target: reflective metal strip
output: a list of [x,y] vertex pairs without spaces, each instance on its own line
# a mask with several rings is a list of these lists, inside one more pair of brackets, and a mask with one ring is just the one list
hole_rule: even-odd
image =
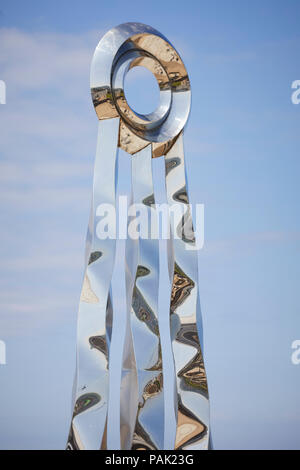
[[106,429],[108,398],[109,374],[109,348],[112,319],[112,310],[109,293],[115,254],[115,238],[100,239],[97,235],[97,225],[99,221],[97,214],[98,205],[106,203],[115,206],[115,172],[119,126],[119,118],[99,121],[97,146],[94,173],[92,204],[87,241],[85,274],[83,284],[79,308],[77,334],[77,369],[74,400],[75,404],[67,447],[69,449],[106,449]]
[[[142,206],[146,215],[146,219],[141,220],[142,231],[148,226],[148,238],[139,237],[137,252],[137,264],[132,296],[131,311],[131,324],[137,371],[138,383],[138,406],[134,431],[131,448],[137,450],[145,450],[162,449],[164,441],[164,407],[162,361],[161,346],[158,322],[159,244],[157,233],[153,233],[154,238],[149,237],[151,227],[158,224],[156,220],[157,215],[154,206],[154,193],[152,175],[152,149],[151,144],[132,157],[132,181],[133,201],[136,206],[138,220],[140,216],[137,204]],[[129,240],[133,233],[129,233],[128,244],[133,242]],[[129,232],[133,229],[129,221]]]
[[187,249],[195,246],[195,241],[186,186],[183,143],[183,137],[182,132],[165,158],[167,199],[170,207],[175,204],[180,206],[184,215],[179,223],[175,223],[171,216],[170,221],[173,240],[168,243],[171,254],[170,265],[170,277],[172,284],[170,307],[170,323],[172,346],[175,363],[177,394],[177,423],[175,449],[186,449],[195,450],[208,448],[209,434],[209,406],[207,382],[199,336],[202,342],[202,331],[200,305],[198,294],[198,265],[197,250]]

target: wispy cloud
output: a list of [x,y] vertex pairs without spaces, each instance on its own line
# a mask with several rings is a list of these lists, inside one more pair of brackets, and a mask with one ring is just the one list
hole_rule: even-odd
[[240,254],[241,252],[247,255],[256,251],[259,246],[272,246],[275,244],[284,244],[299,243],[300,239],[300,231],[262,231],[260,232],[255,232],[220,240],[209,240],[205,242],[203,250],[200,251],[200,257],[220,259],[223,255],[231,257],[234,253]]
[[[45,318],[51,318],[51,323],[60,316],[62,321],[67,318],[78,299],[81,280],[84,247],[83,243],[87,222],[96,138],[97,120],[91,101],[89,87],[89,70],[92,53],[99,39],[99,31],[78,35],[47,33],[29,33],[14,29],[0,29],[0,61],[1,77],[7,83],[7,104],[0,109],[0,209],[2,229],[0,237],[1,251],[0,285],[1,297],[0,314],[2,335],[18,333],[35,327],[49,324]],[[70,279],[75,270],[79,272],[77,277]],[[74,227],[82,226],[82,231],[74,231]],[[78,295],[74,295],[75,283]]]
[[100,38],[99,32],[89,32],[82,35],[78,35],[51,33],[31,33],[25,32],[15,29],[9,29],[1,28],[0,33],[1,50],[0,59],[1,71],[7,81],[10,83],[19,85],[20,89],[45,89],[50,86],[51,87],[63,88],[65,92],[76,92],[76,85],[81,78],[88,78],[89,74],[89,66],[94,48]]

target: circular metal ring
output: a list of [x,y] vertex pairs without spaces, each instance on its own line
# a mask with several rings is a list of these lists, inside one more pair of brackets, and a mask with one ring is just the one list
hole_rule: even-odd
[[[148,140],[153,140],[150,136],[154,129],[161,125],[165,120],[169,113],[172,101],[172,94],[169,86],[167,74],[155,57],[146,54],[141,51],[131,51],[123,55],[117,62],[113,70],[112,83],[112,91],[114,100],[119,113],[127,124],[137,131],[142,137],[144,133],[150,134]],[[151,71],[155,76],[159,84],[160,92],[160,104],[154,112],[145,115],[137,113],[129,106],[124,93],[124,80],[127,72],[134,67],[141,65]],[[158,73],[161,77],[158,81]],[[153,72],[159,70],[159,72]]]
[[[187,121],[190,109],[191,95],[189,78],[184,65],[177,51],[163,35],[149,26],[138,23],[126,23],[110,30],[100,41],[95,51],[91,68],[91,89],[94,106],[99,119],[106,119],[120,117],[120,125],[119,146],[129,153],[133,154],[140,150],[151,142],[156,151],[154,156],[162,155],[167,147],[170,147],[183,128]],[[160,90],[160,101],[156,110],[149,114],[139,114],[132,109],[127,102],[124,91],[124,79],[128,71],[135,66],[144,66],[154,74]]]

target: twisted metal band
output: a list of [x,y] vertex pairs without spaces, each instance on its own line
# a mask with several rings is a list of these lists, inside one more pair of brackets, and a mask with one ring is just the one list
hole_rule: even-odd
[[[125,253],[125,275],[126,297],[126,315],[125,334],[123,350],[120,395],[120,443],[121,449],[127,450],[131,450],[133,435],[135,430],[139,396],[138,393],[138,384],[137,371],[131,324],[131,316],[133,293],[137,268],[138,248],[138,240],[130,238],[126,240]],[[131,189],[131,198],[130,205],[133,205],[133,192]]]
[[118,137],[119,123],[118,119],[107,121],[100,121],[95,162],[91,214],[87,238],[86,263],[85,272],[79,307],[77,334],[77,366],[75,386],[74,409],[67,446],[68,449],[95,449],[106,448],[106,433],[109,377],[109,349],[112,321],[112,309],[109,294],[115,251],[115,239],[108,238],[102,241],[97,235],[97,209],[100,204],[106,203],[115,206],[115,168],[117,151],[116,142]]
[[[169,265],[171,269],[169,273],[172,284],[170,307],[170,319],[172,346],[174,355],[177,391],[177,423],[175,449],[208,449],[209,429],[209,413],[208,390],[204,362],[199,337],[202,339],[202,330],[200,306],[198,292],[198,258],[195,249],[195,239],[186,185],[182,132],[174,145],[165,157],[166,181],[167,198],[170,206],[175,203],[181,206],[183,215],[181,222],[176,226],[172,217],[171,220],[171,229],[173,237],[170,248],[172,259]],[[200,334],[198,335],[197,320]]]
[[[147,210],[147,221],[143,236],[139,236],[137,250],[137,262],[131,307],[131,324],[136,361],[138,380],[138,407],[132,445],[132,450],[154,450],[163,448],[164,442],[164,407],[163,384],[162,358],[158,318],[159,259],[159,241],[153,227],[155,218],[154,193],[152,177],[152,152],[151,145],[149,145],[132,157],[132,184],[133,200],[137,213],[140,204]],[[153,240],[148,229],[152,229]]]

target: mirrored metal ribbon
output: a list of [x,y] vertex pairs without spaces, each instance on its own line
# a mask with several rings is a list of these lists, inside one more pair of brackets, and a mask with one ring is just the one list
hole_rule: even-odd
[[[78,328],[78,353],[76,397],[68,447],[79,449],[106,448],[105,434],[107,417],[109,347],[112,319],[112,312],[109,293],[114,257],[115,243],[113,239],[98,240],[96,230],[97,206],[106,202],[115,203],[115,163],[117,146],[132,155],[132,201],[146,208],[148,226],[153,224],[155,210],[151,158],[164,156],[166,164],[166,185],[169,204],[177,203],[187,211],[188,206],[181,132],[189,116],[191,95],[188,74],[178,52],[163,35],[149,26],[138,23],[126,23],[110,30],[100,41],[94,53],[91,70],[91,93],[96,112],[100,121],[93,190],[93,200],[88,241],[86,271],[79,311]],[[127,319],[121,382],[120,439],[122,449],[162,449],[164,445],[163,369],[158,319],[159,257],[158,239],[140,236],[136,241],[129,236],[126,247],[126,290]],[[169,263],[172,286],[170,320],[177,381],[177,399],[175,405],[177,416],[176,449],[207,448],[208,434],[208,405],[207,386],[202,354],[196,324],[196,315],[200,316],[198,293],[197,252],[186,250],[187,245],[194,244],[194,235],[190,215],[185,213],[179,241],[174,237],[169,243],[170,258]],[[145,66],[156,76],[160,90],[160,103],[155,111],[146,115],[138,114],[128,106],[124,92],[124,76],[134,66]],[[171,225],[173,236],[180,228]]]
[[109,294],[115,254],[115,238],[101,239],[98,235],[98,220],[100,204],[108,204],[115,207],[115,172],[117,149],[116,145],[119,127],[119,119],[99,122],[98,138],[94,171],[93,189],[91,211],[86,246],[86,258],[84,279],[81,293],[78,317],[77,336],[77,365],[73,416],[67,445],[67,449],[88,450],[106,448],[106,436],[109,376],[109,346],[111,337],[112,315],[112,308]]
[[170,217],[172,237],[169,248],[171,255],[169,267],[172,286],[170,306],[170,315],[171,335],[174,358],[177,387],[177,425],[175,445],[174,449],[187,449],[196,450],[208,448],[209,436],[209,412],[208,389],[201,344],[203,348],[202,333],[202,326],[198,288],[198,261],[195,238],[186,185],[183,143],[183,137],[182,133],[165,158],[167,200],[170,206],[174,205],[181,206],[183,215],[180,221],[175,223],[175,217]]
[[[137,252],[137,259],[131,305],[131,325],[136,362],[138,381],[138,405],[135,425],[131,448],[135,450],[151,450],[162,449],[164,444],[164,407],[163,384],[162,357],[158,318],[159,259],[159,242],[158,238],[152,174],[152,150],[150,144],[132,157],[132,190],[134,207],[132,206],[134,217],[129,224],[129,236],[128,243],[131,244],[131,239],[138,237]],[[138,224],[141,233],[135,232]]]

